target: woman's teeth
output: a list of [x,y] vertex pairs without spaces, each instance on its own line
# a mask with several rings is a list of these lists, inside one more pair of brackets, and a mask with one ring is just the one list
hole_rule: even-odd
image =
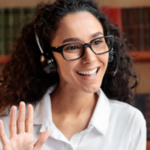
[[83,75],[96,75],[96,73],[98,69],[97,67],[96,69],[89,71],[78,71],[78,74]]

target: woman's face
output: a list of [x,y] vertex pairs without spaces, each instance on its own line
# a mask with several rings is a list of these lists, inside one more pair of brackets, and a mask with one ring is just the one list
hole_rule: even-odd
[[[108,53],[102,54],[103,55],[98,55],[94,54],[92,50],[88,47],[87,46],[84,54],[83,57],[77,60],[69,61],[65,60],[60,53],[54,52],[53,53],[54,56],[57,63],[57,70],[59,75],[60,81],[60,85],[64,88],[72,89],[81,91],[89,93],[93,93],[97,91],[100,87],[107,67],[108,61]],[[102,26],[98,20],[91,13],[84,11],[82,12],[72,13],[67,15],[61,20],[60,25],[53,40],[51,44],[51,46],[56,47],[66,44],[76,42],[87,43],[96,38],[100,37],[104,35]],[[90,76],[89,73],[93,73]]]

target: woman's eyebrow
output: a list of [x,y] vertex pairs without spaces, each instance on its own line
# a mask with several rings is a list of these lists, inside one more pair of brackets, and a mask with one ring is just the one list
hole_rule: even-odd
[[102,32],[97,32],[91,35],[93,36],[90,37],[95,37],[99,35],[103,35]]
[[[62,44],[66,42],[74,42],[80,40],[77,38],[69,38],[65,39],[62,43]],[[97,32],[91,35],[92,38],[97,36],[100,35],[104,35],[100,32]]]
[[77,38],[68,38],[66,39],[62,42],[62,44],[66,42],[72,42],[80,40]]

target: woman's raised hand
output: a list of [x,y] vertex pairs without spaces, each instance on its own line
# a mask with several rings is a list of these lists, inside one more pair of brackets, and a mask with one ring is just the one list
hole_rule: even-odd
[[10,138],[7,137],[5,131],[3,121],[0,120],[0,138],[2,143],[3,149],[4,150],[41,150],[42,146],[46,141],[50,134],[50,132],[48,131],[44,131],[38,138],[37,142],[34,144],[33,125],[33,119],[34,113],[33,108],[31,104],[28,105],[28,108],[26,118],[25,117],[25,104],[24,102],[20,102],[19,106],[19,110],[18,117],[17,116],[17,110],[16,106],[12,106],[10,114],[9,128],[10,134]]

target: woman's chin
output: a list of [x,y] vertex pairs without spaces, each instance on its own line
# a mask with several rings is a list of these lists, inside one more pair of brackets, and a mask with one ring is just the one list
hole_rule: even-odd
[[101,86],[91,86],[87,87],[82,87],[82,89],[79,89],[82,91],[86,93],[94,93],[98,91],[100,87]]

